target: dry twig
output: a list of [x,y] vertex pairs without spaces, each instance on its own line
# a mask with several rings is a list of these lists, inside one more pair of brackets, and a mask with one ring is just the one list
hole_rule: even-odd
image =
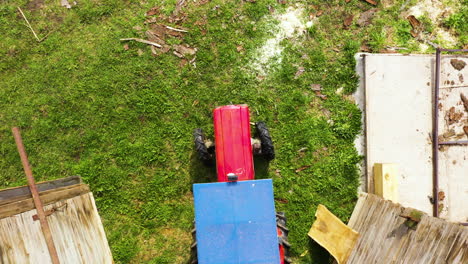
[[122,41],[135,41],[147,44],[160,48],[163,47],[160,44],[146,40],[137,38],[123,38],[119,40]]
[[189,31],[185,30],[179,29],[168,26],[165,26],[167,29],[179,32],[187,33]]
[[39,43],[40,42],[44,39],[39,39],[37,35],[34,30],[30,24],[28,20],[24,14],[20,7],[18,7],[18,9],[26,22],[28,26]]

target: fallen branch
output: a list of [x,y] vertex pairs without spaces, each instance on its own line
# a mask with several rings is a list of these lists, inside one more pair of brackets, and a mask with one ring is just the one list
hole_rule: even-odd
[[174,31],[186,33],[189,31],[185,30],[179,29],[168,26],[165,26],[166,28]]
[[119,40],[122,41],[135,41],[147,44],[160,48],[162,48],[162,45],[161,45],[157,43],[142,39],[136,38],[123,38]]
[[39,39],[37,35],[34,30],[30,24],[28,20],[24,14],[20,7],[18,7],[18,9],[26,22],[28,26],[39,43],[40,42],[45,38],[42,39]]

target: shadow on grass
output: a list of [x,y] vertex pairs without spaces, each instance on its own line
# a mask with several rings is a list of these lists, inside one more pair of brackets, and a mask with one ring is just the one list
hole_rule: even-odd
[[192,184],[199,183],[206,183],[215,182],[217,181],[216,168],[216,163],[214,160],[212,165],[207,166],[199,159],[195,149],[193,149],[190,160],[190,176]]
[[314,241],[315,240],[310,239],[309,242],[309,252],[312,264],[328,264],[333,263],[334,259],[333,258],[324,248]]

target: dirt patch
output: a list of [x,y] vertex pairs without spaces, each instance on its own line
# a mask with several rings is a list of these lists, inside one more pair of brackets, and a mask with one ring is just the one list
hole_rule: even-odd
[[36,11],[44,7],[44,0],[32,0],[31,2],[30,0],[26,6],[27,9],[31,11]]

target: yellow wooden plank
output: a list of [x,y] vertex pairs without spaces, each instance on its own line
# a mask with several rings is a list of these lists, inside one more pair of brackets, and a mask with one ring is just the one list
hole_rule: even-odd
[[375,194],[387,200],[390,200],[398,204],[398,172],[397,165],[392,163],[374,163],[374,188]]
[[359,235],[358,233],[344,224],[339,218],[334,215],[324,206],[320,204],[317,209],[315,216],[316,216],[316,220],[313,224],[308,234],[313,239],[330,253],[336,260],[339,264],[346,263],[350,254],[357,242]]

